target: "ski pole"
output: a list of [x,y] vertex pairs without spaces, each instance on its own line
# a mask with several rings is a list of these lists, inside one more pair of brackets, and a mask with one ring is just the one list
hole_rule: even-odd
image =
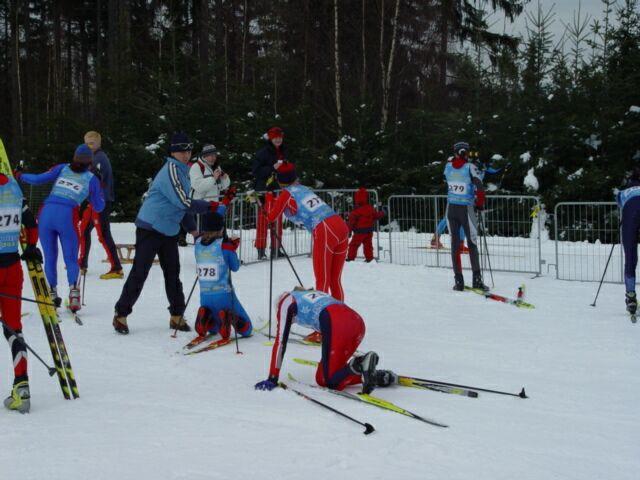
[[301,287],[305,288],[295,268],[292,263],[291,259],[282,245],[282,241],[280,237],[275,230],[273,232],[275,236],[278,241],[278,243],[288,262]]
[[363,433],[366,435],[373,433],[375,429],[371,424],[360,421],[336,409],[313,398],[295,389],[291,388],[283,382],[279,382],[278,384],[282,389],[290,391],[322,407],[347,419],[366,428]]
[[617,244],[614,243],[610,251],[605,267],[603,274],[598,287],[596,295],[593,302],[590,306],[594,307],[596,306],[596,302],[600,292],[610,261],[611,260],[614,249]]
[[235,311],[235,290],[232,281],[231,274],[231,270],[229,270],[229,284],[231,288],[231,296],[232,294],[231,303],[232,305],[231,310],[231,314],[236,319],[235,325],[233,325],[234,329],[236,349],[236,354],[242,355],[244,353],[239,350],[238,334],[237,329],[238,331],[237,325],[238,317]]
[[8,325],[3,318],[0,317],[0,322],[2,322],[4,328],[12,335],[28,350],[48,369],[49,376],[53,376],[56,372],[55,368],[50,366],[38,355],[36,351],[31,348],[27,343],[22,336],[18,335],[17,332],[10,327]]
[[517,397],[525,399],[526,398],[530,398],[526,395],[524,387],[522,389],[519,394],[502,391],[494,390],[471,386],[457,384],[444,382],[433,380],[411,377],[413,380],[426,383],[445,386],[462,388],[471,390],[480,391],[497,394]]
[[[196,275],[195,279],[185,305],[185,312],[195,289],[198,279],[198,275]],[[172,338],[176,338],[178,329],[176,326],[176,328],[171,336]]]
[[486,239],[486,233],[484,217],[484,212],[481,211],[480,213],[482,233],[482,240],[483,238],[485,248],[484,249],[487,260],[491,278],[492,288],[495,288],[495,286],[490,257],[487,240]]
[[85,306],[86,306],[85,301],[85,296],[86,278],[86,270],[82,275],[82,305]]
[[11,295],[10,294],[0,293],[0,297],[8,298],[10,299],[23,301],[37,304],[42,305],[50,306],[56,308],[58,307],[53,303],[44,302],[24,297]]
[[272,323],[273,296],[273,255],[270,255],[269,272],[269,303],[268,307],[269,309],[269,316],[268,320],[269,328],[269,333],[268,338],[271,339]]

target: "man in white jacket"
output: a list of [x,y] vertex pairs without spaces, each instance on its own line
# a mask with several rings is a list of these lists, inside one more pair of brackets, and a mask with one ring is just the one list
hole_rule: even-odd
[[[189,173],[192,190],[192,198],[198,200],[217,201],[224,191],[229,188],[231,181],[229,175],[224,172],[219,165],[217,157],[218,152],[215,146],[207,143],[203,148],[200,157],[195,160],[191,165]],[[198,228],[200,225],[200,215],[196,217]]]
[[189,172],[192,190],[193,190],[193,199],[213,201],[217,201],[222,192],[229,188],[231,181],[228,175],[220,167],[217,158],[218,151],[214,145],[208,144],[203,147],[200,157],[192,164]]

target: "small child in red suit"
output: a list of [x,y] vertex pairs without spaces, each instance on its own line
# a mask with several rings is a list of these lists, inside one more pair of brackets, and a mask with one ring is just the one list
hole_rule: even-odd
[[362,243],[366,262],[370,262],[374,259],[372,241],[375,222],[384,217],[385,212],[376,210],[368,201],[368,194],[365,188],[361,187],[354,195],[355,208],[349,213],[348,223],[350,230],[353,234],[350,242],[346,261],[353,261],[356,257],[359,248]]

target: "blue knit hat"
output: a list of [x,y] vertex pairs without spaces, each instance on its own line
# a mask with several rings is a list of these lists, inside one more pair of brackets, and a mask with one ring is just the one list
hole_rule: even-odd
[[177,132],[172,135],[170,142],[169,153],[179,152],[192,151],[193,149],[193,143],[191,143],[187,135],[183,132]]
[[464,141],[459,141],[461,142],[456,142],[453,147],[454,152],[456,155],[460,153],[461,150],[465,150],[465,151],[469,152],[470,148],[469,144],[468,143]]
[[90,164],[93,159],[93,152],[88,145],[83,143],[79,145],[76,149],[74,153],[74,162],[82,164]]

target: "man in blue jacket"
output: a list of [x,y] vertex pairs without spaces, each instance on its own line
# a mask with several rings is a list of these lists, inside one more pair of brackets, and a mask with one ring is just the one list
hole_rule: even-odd
[[622,244],[624,251],[625,262],[624,266],[625,298],[627,310],[631,315],[635,315],[637,310],[636,283],[636,275],[635,273],[638,260],[638,255],[637,251],[638,243],[638,236],[640,232],[640,165],[636,165],[632,170],[622,190],[620,190],[616,197],[617,202],[622,212],[621,220],[622,238]]
[[127,317],[131,312],[141,292],[154,259],[157,254],[164,275],[165,289],[169,302],[170,328],[185,331],[191,331],[184,318],[185,302],[182,284],[179,277],[180,269],[178,246],[178,236],[182,222],[187,231],[195,233],[195,224],[192,214],[201,214],[212,211],[224,216],[227,206],[232,200],[235,190],[230,188],[221,203],[190,199],[189,193],[191,189],[188,163],[191,157],[193,146],[184,132],[172,135],[169,150],[171,156],[167,157],[164,165],[155,177],[136,219],[136,246],[134,262],[119,299],[115,306],[113,326],[118,333],[129,334]]

